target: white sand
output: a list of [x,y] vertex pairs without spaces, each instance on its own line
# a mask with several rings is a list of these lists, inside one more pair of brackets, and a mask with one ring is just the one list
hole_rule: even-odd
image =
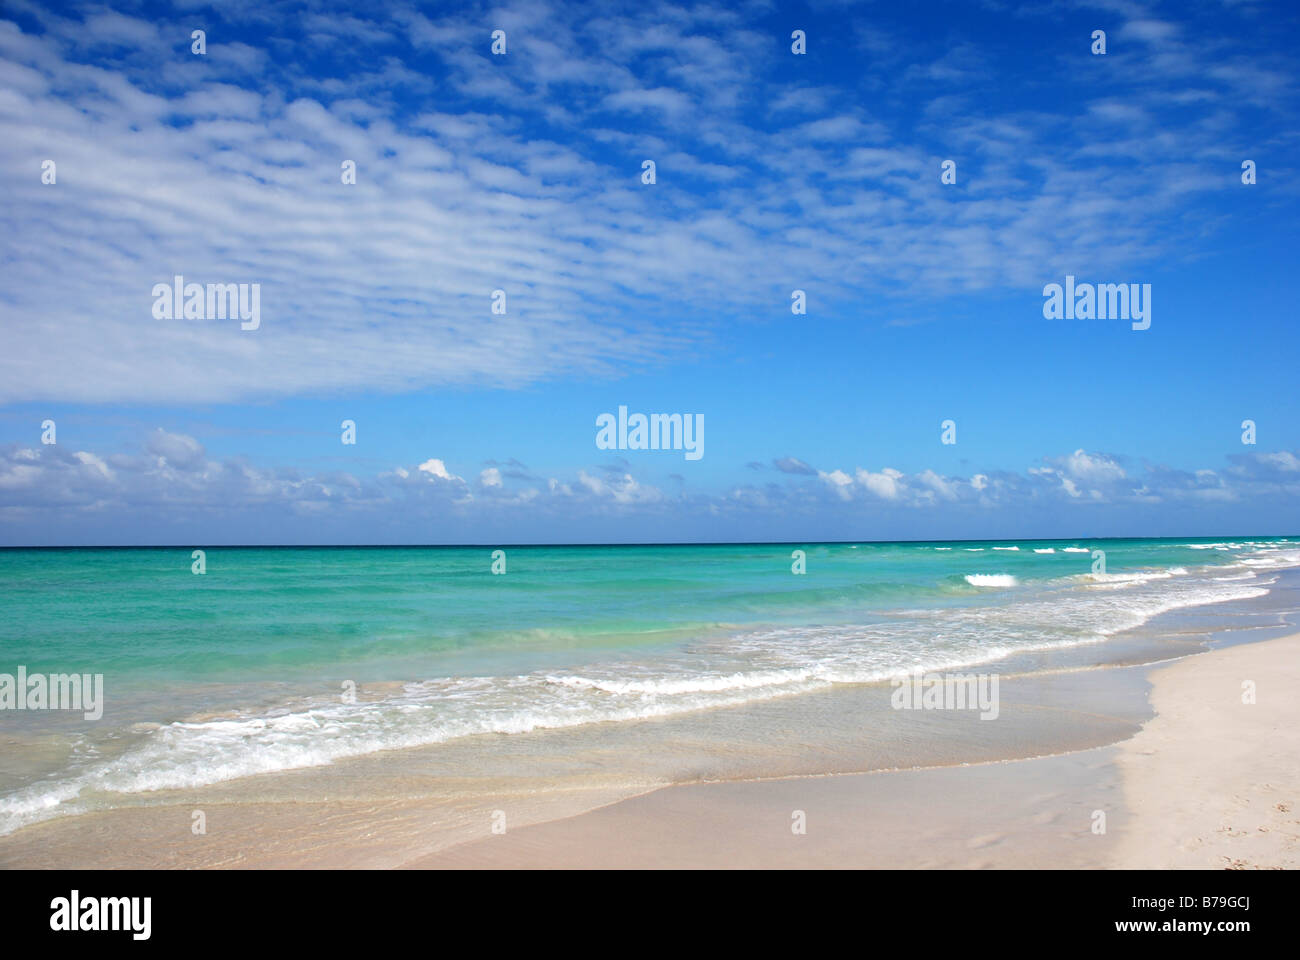
[[[417,867],[1027,867],[1276,868],[1296,866],[1300,842],[1300,635],[1210,651],[1153,670],[1151,701],[1158,713],[1135,738],[1118,745],[1059,756],[974,766],[847,776],[671,787],[582,815],[458,846],[408,863]],[[806,811],[807,834],[790,833],[794,809]],[[1255,682],[1257,703],[1242,703],[1242,681]],[[1106,833],[1092,829],[1098,810],[1106,815]]]
[[[1300,864],[1300,639],[1299,635],[1266,642],[1240,645],[1188,658],[1155,671],[1151,701],[1158,714],[1137,736],[1122,745],[1119,756],[1126,804],[1134,815],[1116,850],[1116,866],[1166,868],[1293,868]],[[1255,704],[1243,703],[1243,685],[1247,680],[1255,685]]]

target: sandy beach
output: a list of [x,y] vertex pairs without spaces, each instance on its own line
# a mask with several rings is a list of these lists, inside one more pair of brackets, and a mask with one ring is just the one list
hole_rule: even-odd
[[[188,803],[127,808],[56,819],[0,839],[0,864],[10,868],[60,865],[74,850],[76,865],[89,867],[384,868],[1282,868],[1295,866],[1300,842],[1300,701],[1290,693],[1300,681],[1300,635],[1214,649],[1164,664],[1082,670],[1065,677],[1079,685],[1072,696],[1093,702],[1097,735],[1116,742],[1034,758],[865,773],[684,783],[631,796],[594,781],[563,793],[531,797],[527,785],[497,796],[463,796],[454,803],[429,796],[415,783],[404,800],[321,795],[314,802],[204,802],[209,833],[192,836]],[[1106,703],[1094,691],[1130,687],[1129,701],[1148,686],[1153,715],[1140,728],[1121,696]],[[1028,681],[1007,690],[1037,690],[1038,713],[1070,687],[1036,687]],[[1061,712],[1060,723],[1084,721],[1077,702]],[[502,832],[492,832],[498,807],[511,812]],[[1241,700],[1246,681],[1254,682],[1254,704]]]
[[[1300,700],[1292,693],[1300,681],[1300,635],[1208,651],[1152,670],[1150,700],[1157,713],[1134,738],[1112,747],[1059,756],[973,766],[833,777],[673,787],[576,817],[470,843],[407,864],[412,867],[787,868],[938,867],[1293,868],[1300,853]],[[796,809],[806,814],[807,833],[795,835],[790,826]],[[1107,813],[1106,833],[1093,832],[1096,810]],[[1243,682],[1255,683],[1255,703],[1243,703]]]
[[1155,672],[1151,701],[1157,713],[1136,737],[1123,743],[1118,756],[1126,806],[1134,812],[1115,852],[1115,866],[1138,868],[1295,868],[1300,862],[1300,700],[1294,693],[1300,683],[1300,635],[1212,651],[1177,662]]

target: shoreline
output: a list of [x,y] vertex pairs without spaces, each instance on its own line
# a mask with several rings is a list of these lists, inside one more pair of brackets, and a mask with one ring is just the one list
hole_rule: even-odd
[[[947,712],[889,711],[887,684],[798,697],[801,709],[822,696],[835,715],[857,717],[858,727],[811,728],[816,735],[765,754],[769,762],[785,756],[786,772],[768,776],[756,759],[738,761],[759,739],[749,725],[758,720],[762,729],[801,717],[780,699],[706,715],[645,724],[640,735],[647,751],[693,736],[693,752],[671,765],[647,753],[646,777],[638,786],[579,763],[552,780],[517,775],[490,780],[455,778],[453,761],[435,771],[417,751],[400,758],[383,755],[159,796],[159,801],[48,819],[0,838],[0,868],[66,866],[97,868],[223,868],[752,866],[1106,867],[1123,862],[1161,865],[1159,847],[1141,849],[1126,833],[1168,781],[1199,759],[1197,750],[1143,788],[1133,783],[1154,768],[1146,752],[1134,760],[1127,746],[1153,730],[1163,755],[1185,740],[1158,715],[1182,709],[1184,681],[1171,681],[1194,663],[1226,664],[1209,672],[1243,672],[1241,650],[1273,649],[1281,640],[1258,637],[1295,631],[1291,603],[1277,608],[1278,594],[1296,591],[1288,577],[1263,611],[1255,600],[1158,618],[1136,636],[1116,638],[1137,653],[1157,641],[1172,657],[1077,664],[1004,677],[1002,723],[980,724]],[[504,760],[527,752],[530,738],[570,737],[590,753],[626,746],[625,731],[601,726],[464,744],[467,755],[507,745]],[[1285,723],[1271,737],[1280,770],[1300,752]],[[1244,865],[1272,865],[1275,855],[1256,842],[1244,856],[1223,855]],[[191,817],[199,808],[210,821],[207,835],[192,834]],[[1288,676],[1284,662],[1255,667],[1258,676]],[[1107,834],[1092,834],[1091,819],[1099,809],[1107,816]],[[807,833],[789,832],[794,810],[804,810]],[[1284,818],[1264,831],[1283,838],[1295,834]],[[802,742],[800,762],[791,766],[789,748]],[[859,753],[843,751],[846,728]]]
[[[475,840],[403,865],[414,869],[545,868],[947,868],[1280,869],[1300,867],[1300,704],[1287,689],[1300,681],[1300,634],[1213,649],[1156,666],[1151,672],[1151,701],[1158,711],[1134,737],[1109,746],[1051,756],[940,768],[671,786],[561,821],[526,827],[514,835]],[[1240,680],[1258,676],[1255,704],[1241,703]],[[802,812],[806,833],[792,832],[796,813]],[[1106,815],[1105,833],[1095,831],[1098,811]]]

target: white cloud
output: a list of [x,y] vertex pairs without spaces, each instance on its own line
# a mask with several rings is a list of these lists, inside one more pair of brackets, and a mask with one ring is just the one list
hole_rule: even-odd
[[825,482],[833,487],[841,498],[846,500],[851,497],[851,490],[852,478],[846,473],[837,469],[829,472],[818,471],[818,476]]
[[1261,462],[1271,464],[1286,472],[1295,472],[1300,471],[1300,458],[1288,451],[1282,451],[1277,453],[1265,454],[1260,455]]
[[188,469],[201,465],[205,457],[205,450],[197,440],[187,435],[170,433],[159,428],[150,435],[145,448],[159,457],[164,464],[180,469]]
[[[931,489],[942,498],[948,500],[954,500],[958,496],[956,487],[952,482],[940,476],[932,470],[928,469],[918,475],[918,480],[923,484]],[[971,484],[973,487],[976,479],[972,478]]]
[[[1181,502],[1260,505],[1295,502],[1300,496],[1300,476],[1292,451],[1240,456],[1226,472],[1207,469],[1188,472],[1150,465],[1140,477],[1113,482],[1104,489],[1084,486],[1053,467],[1033,467],[1022,473],[974,474],[968,478],[944,476],[929,468],[910,475],[894,468],[821,471],[815,480],[794,473],[779,483],[734,488],[718,495],[681,489],[672,495],[625,469],[577,470],[573,481],[553,477],[538,486],[527,473],[486,468],[479,475],[479,496],[438,457],[370,476],[339,470],[304,475],[294,470],[263,467],[240,458],[217,460],[204,457],[178,465],[154,450],[170,445],[199,458],[202,447],[193,437],[159,431],[147,436],[139,452],[67,451],[59,445],[0,449],[0,541],[14,538],[13,530],[46,531],[62,521],[78,536],[77,516],[110,515],[131,531],[179,528],[223,536],[230,527],[211,518],[250,516],[263,509],[278,517],[312,517],[317,530],[346,529],[349,522],[359,523],[365,537],[385,523],[401,539],[411,535],[411,517],[437,518],[440,532],[455,518],[468,536],[499,521],[522,534],[531,529],[518,518],[547,521],[559,532],[596,517],[657,518],[647,531],[670,529],[684,517],[745,518],[755,533],[778,518],[894,515],[901,507],[950,522],[966,513],[985,515],[1001,510],[1014,519],[1031,507],[1055,512],[1074,504],[1141,505],[1144,510]],[[1078,453],[1048,462],[1084,462]],[[1115,460],[1089,453],[1088,462]],[[266,523],[251,523],[254,535]]]
[[[689,349],[719,317],[682,315],[682,289],[697,303],[727,304],[739,319],[778,300],[769,266],[777,263],[831,300],[893,294],[900,286],[933,295],[1025,285],[1064,264],[1129,268],[1177,247],[1180,237],[1204,229],[1184,191],[1218,188],[1194,163],[1169,169],[1170,142],[1189,157],[1220,149],[1242,131],[1162,116],[1169,142],[1155,142],[1142,123],[1146,102],[1120,117],[1113,86],[1094,99],[1122,134],[1071,146],[1057,137],[1064,112],[1000,119],[969,105],[941,125],[892,129],[844,111],[849,88],[797,86],[765,75],[771,34],[751,27],[752,13],[711,6],[645,11],[633,6],[592,17],[575,5],[539,2],[498,12],[517,27],[507,70],[485,53],[481,23],[471,12],[430,17],[397,5],[363,13],[289,12],[273,21],[255,6],[229,8],[227,18],[256,24],[265,46],[210,39],[208,57],[176,56],[191,23],[92,11],[89,22],[30,6],[44,33],[0,21],[0,171],[8,188],[0,216],[0,275],[6,295],[6,349],[0,353],[0,401],[208,403],[326,391],[408,391],[436,385],[518,386],[564,376],[601,376]],[[153,321],[149,290],[179,272],[192,281],[261,283],[263,327],[249,332],[223,321]],[[1197,84],[1221,99],[1249,95],[1283,106],[1286,75],[1246,57],[1216,56]],[[1170,57],[1143,70],[1140,98],[1185,90],[1180,63],[1196,63],[1198,50],[1156,22],[1135,19],[1128,28]],[[980,222],[954,221],[951,200],[932,188],[934,156],[955,147],[987,171],[961,188]],[[885,100],[905,83],[896,64],[917,53],[879,36],[869,76]],[[308,33],[331,68],[316,78],[272,55],[299,30]],[[1158,158],[1167,174],[1154,183],[1131,176],[1134,158]],[[57,186],[41,185],[30,164],[49,153],[60,165]],[[639,188],[640,161],[654,153],[663,163],[656,188]],[[509,293],[508,314],[491,316],[488,296],[500,287]],[[403,64],[413,47],[442,67],[419,71]],[[969,70],[969,47],[930,69]],[[1007,165],[1047,141],[1028,174]],[[357,162],[357,185],[339,183],[341,160]],[[406,102],[436,102],[439,110],[408,115]]]
[[578,478],[580,484],[599,499],[607,499],[619,504],[651,503],[661,500],[664,495],[656,488],[642,485],[630,474],[624,474],[605,480],[591,475],[584,471],[580,471]]
[[436,458],[431,458],[418,465],[417,470],[426,474],[433,478],[450,481],[461,481],[461,478],[448,472],[443,461]]
[[1105,483],[1126,478],[1125,471],[1113,457],[1099,454],[1091,455],[1079,448],[1063,461],[1063,468],[1072,478],[1082,481],[1096,483]]
[[904,476],[901,472],[891,468],[884,468],[878,474],[862,469],[857,470],[856,479],[858,483],[877,496],[887,500],[895,500],[899,498],[901,491],[901,487],[898,481]]

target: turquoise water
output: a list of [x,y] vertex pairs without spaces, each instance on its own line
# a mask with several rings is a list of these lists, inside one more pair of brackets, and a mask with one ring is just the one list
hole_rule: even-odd
[[[223,781],[257,773],[323,764],[384,749],[594,722],[626,722],[883,679],[914,669],[939,669],[993,662],[1018,653],[1098,643],[1172,609],[1264,595],[1271,570],[1300,564],[1300,544],[1279,537],[1246,540],[1138,540],[505,548],[507,573],[492,574],[492,548],[211,548],[203,575],[192,574],[190,549],[0,550],[5,616],[0,624],[0,672],[103,674],[106,706],[98,722],[67,711],[0,711],[0,721],[16,738],[0,767],[0,833],[49,814],[86,795],[125,794]],[[806,575],[792,574],[793,550],[806,552]],[[1105,551],[1105,572],[1094,572],[1094,550]]]
[[[182,683],[197,680],[293,679],[323,669],[377,677],[391,664],[437,663],[458,672],[515,659],[562,659],[578,650],[631,650],[673,641],[722,624],[848,622],[867,612],[903,607],[979,603],[991,590],[967,582],[966,576],[1013,576],[1022,587],[1090,573],[1092,549],[1104,549],[1110,574],[1230,560],[1234,551],[1211,548],[1234,541],[1129,540],[1033,543],[739,545],[620,547],[519,547],[506,550],[506,575],[491,575],[491,550],[484,548],[228,548],[208,550],[206,574],[193,575],[188,549],[1,550],[0,569],[7,611],[0,632],[0,662],[90,664],[120,683]],[[807,553],[807,575],[791,574],[793,549]],[[1189,542],[1212,549],[1192,552]]]

